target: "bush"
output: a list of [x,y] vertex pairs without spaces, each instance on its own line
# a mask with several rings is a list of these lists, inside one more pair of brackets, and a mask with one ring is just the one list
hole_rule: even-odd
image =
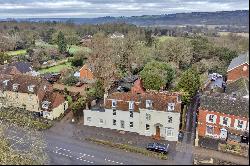
[[64,80],[63,78],[63,83],[66,85],[72,86],[76,84],[78,81],[78,79],[72,75],[68,77],[67,76]]

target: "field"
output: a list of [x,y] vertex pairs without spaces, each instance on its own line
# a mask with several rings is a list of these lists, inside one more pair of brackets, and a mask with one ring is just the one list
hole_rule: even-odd
[[[68,46],[67,50],[68,50],[70,54],[74,54],[79,51],[86,52],[90,52],[90,49],[86,47],[76,46],[77,45],[73,45],[69,48]],[[36,44],[36,46],[40,46],[50,48],[57,48],[57,45],[52,45],[41,41],[37,41]]]
[[25,55],[27,53],[26,50],[18,50],[14,51],[10,51],[6,52],[9,56],[14,56]]
[[[249,39],[249,33],[232,33],[233,34],[244,37],[248,37]],[[218,32],[220,36],[226,36],[230,34],[231,32]]]
[[161,36],[156,38],[159,39],[160,42],[163,42],[170,39],[174,39],[176,37],[166,36]]
[[57,73],[61,71],[63,69],[68,68],[66,69],[71,69],[72,67],[70,62],[66,62],[66,63],[58,65],[44,69],[42,69],[38,71],[40,74],[51,73]]

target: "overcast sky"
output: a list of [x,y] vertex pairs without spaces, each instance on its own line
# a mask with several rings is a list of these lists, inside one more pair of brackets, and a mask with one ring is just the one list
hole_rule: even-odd
[[216,11],[246,10],[249,10],[249,4],[248,0],[38,0],[0,0],[0,17],[3,18],[43,17],[54,17],[52,18],[61,17],[91,17],[114,16],[122,16],[145,15],[151,15],[164,14],[186,12],[203,11],[207,12]]

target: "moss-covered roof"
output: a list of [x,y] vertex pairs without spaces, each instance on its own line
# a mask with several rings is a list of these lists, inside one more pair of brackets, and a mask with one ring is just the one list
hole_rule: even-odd
[[200,108],[202,109],[206,109],[210,111],[219,112],[227,114],[229,114],[244,117],[249,117],[249,101],[248,99],[240,98],[233,98],[227,95],[221,94],[214,94],[212,95],[205,95],[201,96],[200,104]]
[[245,78],[241,78],[227,85],[226,89],[226,93],[229,94],[235,93],[238,96],[244,96],[249,94],[249,80]]

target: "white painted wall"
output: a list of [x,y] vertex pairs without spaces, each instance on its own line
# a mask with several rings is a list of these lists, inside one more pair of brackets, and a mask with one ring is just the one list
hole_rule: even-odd
[[[94,111],[88,110],[84,110],[84,125],[91,126],[106,128],[126,131],[133,132],[135,132],[141,135],[150,136],[155,135],[156,131],[156,127],[155,124],[161,124],[160,130],[161,136],[165,138],[165,140],[173,141],[177,141],[178,139],[179,130],[180,118],[180,113],[172,112],[159,111],[143,109],[140,109],[140,112],[134,112],[133,117],[131,119],[129,111],[126,111],[116,110],[116,115],[113,115],[113,110],[111,109],[105,109],[105,112]],[[173,136],[167,136],[166,133],[166,128],[172,128],[173,134]],[[146,113],[150,114],[151,116],[151,120],[146,120]],[[168,116],[172,116],[172,123],[168,123]],[[146,124],[147,124],[151,125],[148,131],[146,131]],[[124,128],[121,128],[121,120],[123,120],[125,124],[124,123]],[[116,126],[113,125],[113,119],[117,120],[116,121]],[[133,128],[130,127],[130,122],[133,122]],[[90,117],[92,121],[88,121],[88,117]],[[100,119],[103,119],[103,123],[100,123]]]

